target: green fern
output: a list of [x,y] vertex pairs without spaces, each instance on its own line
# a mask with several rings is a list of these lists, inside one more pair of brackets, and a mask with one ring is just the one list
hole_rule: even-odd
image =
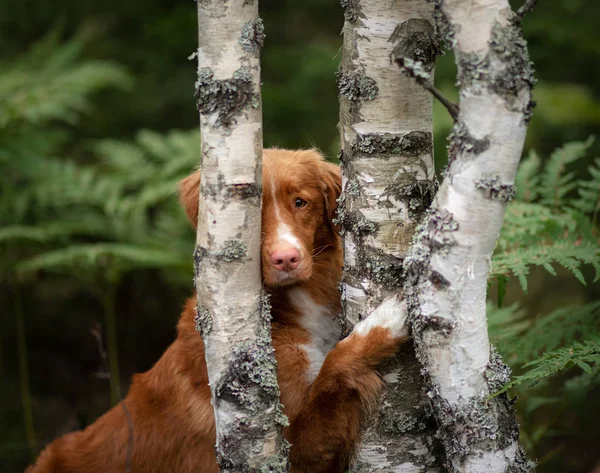
[[[516,199],[508,205],[505,220],[492,262],[490,276],[498,281],[498,301],[501,306],[509,277],[515,277],[526,292],[530,268],[540,267],[556,277],[558,266],[563,267],[581,283],[586,284],[583,267],[595,269],[594,281],[600,280],[600,237],[597,225],[597,219],[600,202],[600,160],[596,159],[588,169],[589,177],[580,178],[570,169],[571,165],[584,158],[593,141],[589,139],[583,142],[568,143],[554,152],[545,163],[534,151],[521,164],[515,181],[517,188]],[[490,337],[517,375],[492,396],[514,389],[523,400],[524,415],[529,416],[538,409],[551,405],[564,409],[569,399],[583,395],[600,383],[600,302],[591,302],[581,306],[559,307],[549,313],[534,317],[515,306],[497,308],[490,304],[488,310]],[[552,432],[554,420],[550,420],[531,432],[526,428],[522,430],[523,438],[530,447]],[[570,371],[567,377],[558,375],[574,368],[582,370],[575,377]]]
[[[600,238],[595,223],[595,213],[600,201],[600,170],[592,165],[589,170],[590,179],[576,181],[574,173],[566,171],[568,165],[582,158],[593,141],[589,140],[567,144],[553,153],[546,165],[542,168],[540,158],[533,152],[523,161],[516,178],[518,188],[517,199],[509,204],[495,254],[492,261],[490,276],[498,278],[512,276],[517,277],[523,289],[527,290],[527,277],[532,266],[539,266],[556,275],[554,265],[559,265],[570,271],[581,283],[586,284],[581,265],[589,265],[595,269],[595,282],[600,278]],[[577,185],[579,192],[576,198],[570,196]]]
[[570,306],[558,308],[546,315],[531,318],[516,305],[498,309],[490,305],[488,309],[488,318],[494,344],[499,347],[507,357],[524,362],[533,360],[544,352],[556,349],[565,343],[584,340],[587,335],[600,333],[600,302],[593,302],[582,306]]
[[600,212],[600,158],[596,158],[593,165],[589,167],[589,171],[591,178],[588,180],[578,180],[577,184],[577,188],[579,196],[575,199],[572,202],[573,207],[583,213],[592,215],[592,219],[595,220]]
[[64,248],[43,253],[19,264],[16,269],[21,273],[36,271],[42,269],[48,271],[63,273],[69,273],[74,266],[78,270],[90,268],[108,268],[112,272],[118,269],[123,270],[130,266],[137,269],[150,268],[182,267],[187,268],[185,261],[162,248],[145,248],[133,245],[114,243],[97,243],[95,244],[72,244]]
[[584,157],[594,140],[590,137],[589,139],[583,142],[572,142],[566,144],[552,153],[548,161],[542,171],[539,188],[542,204],[554,210],[558,210],[567,203],[565,198],[569,192],[576,188],[575,176],[575,172],[566,172],[568,165]]
[[575,367],[579,367],[588,375],[593,375],[600,363],[600,336],[596,335],[594,338],[586,340],[582,343],[576,342],[569,346],[566,346],[546,353],[542,356],[522,366],[529,369],[523,374],[516,377],[504,386],[493,395],[498,395],[503,393],[516,386],[526,383],[532,385],[561,371],[567,370]]
[[0,130],[25,124],[39,125],[52,120],[57,120],[72,123],[76,122],[80,113],[90,110],[89,96],[96,91],[108,87],[118,87],[125,88],[131,85],[130,76],[120,67],[108,61],[92,61],[82,62],[78,60],[85,42],[83,38],[76,38],[65,44],[59,45],[57,41],[57,32],[48,35],[32,47],[30,51],[20,60],[12,64],[3,64],[3,74],[0,83]]
[[531,150],[529,155],[521,161],[518,172],[515,179],[516,191],[516,200],[524,202],[533,202],[539,197],[539,189],[541,161],[535,150]]
[[101,140],[90,143],[84,165],[73,159],[55,157],[69,139],[68,132],[50,125],[59,122],[75,123],[83,112],[89,112],[93,93],[107,87],[127,87],[132,83],[123,69],[111,63],[92,61],[82,62],[79,57],[86,40],[81,36],[59,46],[57,30],[34,45],[25,57],[11,64],[4,64],[0,88],[0,143],[0,185],[7,190],[0,195],[0,247],[16,249],[21,254],[18,269],[23,274],[40,269],[74,274],[80,279],[82,266],[106,275],[159,266],[165,271],[189,269],[193,240],[190,228],[174,197],[178,181],[195,167],[199,159],[199,131],[173,131],[165,135],[149,131],[140,131],[133,141]]

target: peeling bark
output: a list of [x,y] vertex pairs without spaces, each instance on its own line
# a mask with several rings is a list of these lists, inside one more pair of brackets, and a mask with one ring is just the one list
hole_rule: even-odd
[[443,443],[446,459],[445,467],[451,472],[490,473],[532,471],[534,464],[528,461],[518,443],[519,433],[511,400],[505,395],[489,400],[489,395],[510,378],[510,371],[489,344],[486,320],[486,294],[489,263],[502,223],[506,204],[514,194],[514,179],[522,151],[528,120],[532,111],[531,93],[533,78],[525,42],[521,35],[518,18],[511,10],[507,0],[435,0],[437,27],[454,49],[457,59],[460,89],[460,112],[450,138],[449,165],[443,182],[425,221],[418,231],[405,264],[408,277],[405,296],[411,312],[411,325],[419,359],[427,382],[434,415],[439,425],[438,436]]
[[[437,189],[433,163],[432,97],[410,78],[403,76],[394,61],[398,55],[427,63],[428,70],[432,71],[437,50],[432,19],[433,7],[421,0],[394,2],[387,0],[342,0],[345,9],[344,42],[341,66],[339,71],[341,155],[343,191],[337,217],[344,239],[345,256],[342,294],[346,333],[355,324],[369,315],[389,296],[401,292],[405,281],[403,261],[415,229],[430,204]],[[351,472],[395,472],[440,471],[434,450],[435,425],[419,372],[420,368],[410,344],[383,370],[386,387],[379,409],[370,420]]]
[[265,36],[256,3],[245,0],[200,0],[198,4],[199,32],[197,99],[200,116],[202,139],[201,187],[195,257],[195,282],[198,300],[196,326],[203,336],[217,432],[216,455],[222,472],[288,472],[287,444],[281,437],[282,427],[287,421],[280,408],[274,353],[271,345],[270,308],[267,296],[261,293],[260,257],[262,128],[261,120],[259,51]]

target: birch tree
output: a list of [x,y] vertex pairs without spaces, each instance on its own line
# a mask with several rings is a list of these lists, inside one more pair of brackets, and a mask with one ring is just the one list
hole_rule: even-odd
[[[425,191],[414,195],[410,189],[432,189],[426,169],[431,155],[431,122],[417,120],[420,115],[403,100],[412,100],[410,85],[389,90],[384,65],[381,73],[373,64],[389,55],[393,45],[383,43],[384,30],[393,44],[401,30],[411,33],[415,31],[413,18],[425,7],[423,3],[361,2],[347,0],[345,4],[344,51],[340,76],[342,161],[344,194],[339,217],[345,240],[344,310],[350,324],[367,316],[403,285],[405,289],[404,299],[409,311],[416,350],[428,388],[427,393],[438,427],[436,437],[440,439],[445,453],[436,459],[423,417],[408,415],[406,404],[395,399],[394,392],[405,402],[410,396],[401,390],[419,384],[413,371],[404,372],[387,373],[388,390],[380,416],[367,432],[354,471],[437,471],[441,459],[449,472],[482,472],[530,471],[533,467],[518,444],[518,432],[511,401],[506,397],[489,397],[509,379],[510,372],[488,341],[485,309],[487,277],[490,258],[501,226],[505,206],[514,194],[514,180],[531,111],[532,72],[519,23],[530,1],[515,15],[506,0],[433,0],[437,29],[455,50],[459,72],[460,108],[445,103],[456,119],[449,145],[450,163],[440,189],[414,239],[408,255],[401,261],[410,234],[411,210],[423,208]],[[421,45],[403,52],[396,44],[391,55],[403,65],[406,73],[431,90],[432,60],[422,51],[429,51]],[[408,7],[407,17],[394,17],[398,25],[390,35],[389,18],[393,13],[385,7],[400,11]],[[422,398],[413,394],[411,401],[424,410]],[[418,163],[410,175],[407,156]],[[384,429],[391,423],[398,438]],[[408,119],[402,122],[402,112],[408,111]],[[400,389],[392,385],[401,379]]]
[[[510,371],[489,343],[486,320],[486,299],[487,279],[491,256],[502,224],[506,204],[515,195],[514,181],[524,142],[527,124],[532,112],[531,90],[534,80],[525,42],[520,31],[520,20],[530,2],[517,14],[513,13],[507,0],[435,0],[437,27],[455,51],[460,92],[459,112],[449,140],[449,164],[439,191],[423,224],[418,231],[405,265],[408,276],[406,298],[418,356],[429,387],[428,393],[439,428],[438,435],[444,447],[446,468],[451,472],[525,472],[533,468],[518,443],[519,431],[515,420],[512,403],[507,396],[489,397],[510,379]],[[406,71],[421,81],[429,81],[429,75],[420,64],[408,61],[405,65]]]
[[202,148],[201,185],[195,258],[195,282],[197,293],[197,327],[203,336],[216,425],[216,455],[222,472],[288,471],[287,444],[282,440],[281,431],[286,419],[280,408],[274,354],[271,344],[270,319],[268,297],[261,292],[260,252],[262,160],[262,138],[259,52],[265,36],[256,1],[238,0],[198,0],[199,33],[197,98],[201,124]]
[[[342,297],[348,329],[375,310],[387,298],[396,297],[405,283],[403,261],[417,225],[430,204],[437,189],[433,158],[432,96],[410,77],[403,76],[394,61],[396,56],[421,61],[426,69],[432,72],[437,49],[434,33],[433,6],[421,0],[394,1],[374,0],[368,2],[344,1],[345,15],[343,52],[339,75],[341,156],[344,195],[338,216],[344,238],[345,266]],[[435,427],[412,346],[408,343],[397,357],[384,368],[386,390],[378,411],[370,420],[352,472],[403,471],[438,471],[439,461],[433,453]]]

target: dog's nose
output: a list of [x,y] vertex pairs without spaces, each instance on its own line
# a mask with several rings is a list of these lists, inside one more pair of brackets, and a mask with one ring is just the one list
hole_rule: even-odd
[[270,258],[273,265],[278,270],[287,272],[293,270],[299,266],[300,260],[300,254],[298,250],[291,248],[281,250],[277,250],[271,253]]

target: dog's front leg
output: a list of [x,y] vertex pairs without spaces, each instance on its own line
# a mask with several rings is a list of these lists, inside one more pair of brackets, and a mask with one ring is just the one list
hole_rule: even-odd
[[293,473],[343,473],[347,467],[359,439],[361,422],[369,409],[375,405],[382,386],[377,370],[381,362],[395,354],[399,345],[408,338],[405,305],[394,297],[387,300],[365,320],[358,323],[347,338],[339,342],[326,358],[319,374],[310,388],[307,401],[290,426],[288,435],[292,446],[290,457]]

